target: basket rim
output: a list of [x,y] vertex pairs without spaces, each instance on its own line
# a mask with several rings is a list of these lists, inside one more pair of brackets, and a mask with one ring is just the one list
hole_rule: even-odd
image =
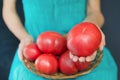
[[[98,54],[96,57],[94,65],[91,65],[87,70],[81,71],[76,74],[68,75],[66,75],[62,73],[57,73],[52,75],[48,75],[40,72],[36,70],[34,65],[33,62],[29,61],[23,56],[23,62],[26,68],[32,72],[33,73],[46,78],[55,79],[66,79],[75,78],[79,76],[82,76],[89,73],[97,67],[101,61],[103,56],[103,51],[98,51],[97,55]],[[58,75],[59,75],[59,76],[58,77]]]

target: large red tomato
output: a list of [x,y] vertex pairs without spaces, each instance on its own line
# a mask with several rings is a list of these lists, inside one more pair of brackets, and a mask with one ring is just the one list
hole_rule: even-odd
[[35,62],[35,66],[36,70],[37,70],[43,73],[48,74],[53,74],[57,72],[58,68],[58,62],[56,58],[53,54],[43,54],[41,55],[37,58]]
[[85,70],[90,66],[91,62],[81,62],[77,61],[79,62],[75,62],[76,66],[79,71]]
[[64,52],[67,48],[67,42],[65,38],[66,37],[64,37],[60,34],[56,32],[52,32],[48,31],[50,32],[45,32],[39,35],[38,39],[37,40],[37,44],[39,48],[42,52],[48,53],[52,53],[56,55],[59,55]]
[[23,52],[23,56],[24,54],[25,58],[31,61],[34,61],[40,54],[41,56],[41,53],[39,49],[35,43],[33,43],[28,45],[24,48]]
[[66,52],[60,56],[59,63],[60,71],[63,73],[68,75],[77,73],[78,71],[78,70],[75,64],[69,57],[69,51]]
[[102,38],[100,30],[97,28],[97,26],[92,23],[87,22],[83,22],[83,23],[78,24],[72,28],[68,34],[67,39],[67,46],[68,48],[71,52],[72,53],[75,55],[80,56],[88,56],[92,54],[97,48],[98,50],[99,44],[100,46],[101,38]]

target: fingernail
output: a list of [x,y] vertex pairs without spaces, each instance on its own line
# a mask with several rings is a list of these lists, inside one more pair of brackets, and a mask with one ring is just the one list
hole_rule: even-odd
[[97,52],[96,50],[91,56],[96,56]]
[[70,59],[74,58],[73,57],[72,53],[70,51],[69,54]]
[[73,57],[73,62],[77,62],[78,61],[78,57],[76,56]]
[[91,62],[92,60],[90,56],[87,56],[86,59],[87,62]]
[[100,51],[102,51],[104,47],[103,45],[101,48],[100,46]]
[[94,54],[89,57],[91,57],[91,61],[93,61],[95,59],[96,55],[96,53],[94,53]]
[[80,57],[79,60],[79,62],[85,62],[85,57]]

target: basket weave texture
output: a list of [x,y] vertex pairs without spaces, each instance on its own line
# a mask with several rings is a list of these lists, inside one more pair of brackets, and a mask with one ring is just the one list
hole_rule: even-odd
[[103,52],[98,51],[98,52],[95,59],[87,69],[83,71],[79,71],[78,73],[71,75],[66,75],[60,72],[58,72],[52,75],[48,75],[40,72],[35,69],[34,62],[28,60],[24,57],[23,56],[23,61],[24,65],[28,68],[27,69],[36,74],[43,77],[53,79],[51,80],[56,80],[63,79],[63,80],[71,78],[75,78],[79,76],[82,76],[89,73],[99,65],[100,61],[101,61],[103,56]]

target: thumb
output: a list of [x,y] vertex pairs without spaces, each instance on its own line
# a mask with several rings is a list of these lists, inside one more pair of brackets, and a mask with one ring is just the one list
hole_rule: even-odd
[[105,36],[103,32],[101,32],[102,36],[102,38],[99,48],[99,49],[101,52],[106,44],[105,37]]
[[106,43],[104,41],[100,43],[99,50],[102,51]]
[[21,46],[19,46],[18,51],[18,56],[21,62],[23,59],[23,53],[22,55],[23,51],[23,47]]

